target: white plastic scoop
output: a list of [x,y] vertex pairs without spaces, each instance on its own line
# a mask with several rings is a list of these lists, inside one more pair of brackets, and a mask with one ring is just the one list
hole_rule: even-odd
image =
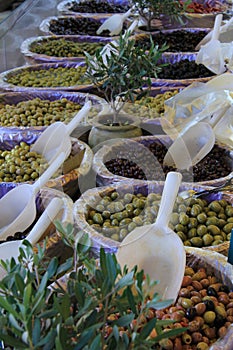
[[99,27],[97,31],[96,30],[97,35],[100,35],[104,30],[108,30],[109,31],[111,36],[118,35],[121,31],[122,30],[124,21],[131,15],[132,11],[132,9],[129,9],[126,13],[122,14],[115,14],[110,17],[104,21],[102,25]]
[[130,270],[137,264],[139,270],[143,269],[145,274],[149,274],[151,280],[158,281],[153,292],[158,292],[162,299],[171,299],[175,302],[183,279],[186,260],[186,255],[182,241],[176,233],[168,227],[169,220],[173,209],[182,177],[180,173],[176,172],[169,172],[165,182],[160,205],[158,215],[155,223],[151,225],[147,225],[136,228],[127,235],[121,243],[116,255],[121,268],[126,264]]
[[42,133],[31,147],[31,151],[36,152],[43,155],[46,160],[50,163],[55,159],[60,152],[65,152],[67,157],[70,153],[71,149],[71,141],[69,136],[82,119],[89,113],[92,104],[91,101],[87,101],[82,108],[73,118],[67,125],[62,122],[56,122],[48,126]]
[[66,155],[63,151],[57,158],[44,172],[33,184],[25,184],[19,185],[14,188],[5,194],[0,200],[0,239],[6,239],[7,235],[12,235],[17,232],[23,232],[26,228],[30,226],[34,220],[36,216],[36,207],[35,198],[37,193],[43,186],[53,175],[56,171],[59,168],[66,158]]
[[225,64],[220,41],[217,39],[219,38],[220,28],[222,20],[223,15],[222,14],[218,14],[215,18],[214,28],[212,34],[211,40],[206,44],[202,46],[201,47],[197,55],[196,59],[196,63],[205,65],[207,68],[216,74],[220,74],[226,71]]
[[[117,48],[119,44],[115,40],[110,43],[108,43],[103,47],[101,51],[101,55],[105,64],[108,65],[108,57],[110,57],[112,53],[118,54]],[[137,26],[138,24],[138,20],[134,20],[129,27],[124,33],[122,37],[125,38],[126,36],[131,34]],[[96,64],[97,68],[98,66],[98,61]]]
[[[57,197],[53,198],[40,217],[26,238],[30,242],[32,246],[36,244],[39,240],[50,224],[54,219],[63,205],[63,200]],[[22,245],[23,240],[16,240],[14,241],[8,241],[0,244],[0,260],[11,260],[12,256],[17,261],[19,253],[19,249]],[[0,265],[0,280],[5,276],[6,272]]]
[[174,166],[178,169],[187,169],[196,164],[206,156],[210,152],[214,145],[215,141],[215,136],[214,132],[212,128],[208,123],[204,122],[199,122],[188,129],[183,135],[178,137],[172,144],[169,148],[164,158],[163,165]]

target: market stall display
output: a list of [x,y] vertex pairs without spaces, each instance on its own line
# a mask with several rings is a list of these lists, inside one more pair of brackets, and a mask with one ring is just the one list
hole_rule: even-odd
[[[217,14],[225,12],[228,5],[221,1],[192,1],[189,7],[194,12],[187,15],[178,11],[184,27],[176,26],[176,30],[165,31],[164,25],[174,25],[169,17],[161,16],[155,20],[158,31],[152,33],[154,48],[159,37],[160,47],[166,43],[165,34],[171,35],[170,52],[164,52],[158,62],[158,70],[149,95],[144,95],[149,84],[143,66],[139,66],[141,53],[133,67],[133,71],[137,70],[143,86],[138,95],[135,77],[130,73],[124,75],[132,59],[124,62],[117,77],[120,89],[113,97],[113,87],[106,91],[108,98],[103,99],[90,93],[94,91],[103,96],[99,90],[87,79],[84,52],[92,55],[113,39],[115,44],[120,37],[111,37],[109,32],[100,33],[101,26],[114,12],[94,14],[85,10],[79,13],[72,6],[87,6],[87,0],[71,0],[54,9],[63,11],[61,16],[40,19],[38,28],[44,36],[28,38],[20,49],[27,64],[4,72],[0,76],[0,198],[27,183],[33,187],[38,180],[33,168],[35,159],[27,155],[40,134],[57,123],[66,125],[64,132],[72,125],[74,116],[84,106],[87,97],[92,103],[90,114],[72,133],[71,150],[61,170],[40,189],[35,198],[36,215],[31,226],[3,240],[21,240],[30,236],[31,231],[55,196],[63,199],[63,206],[33,251],[39,253],[33,264],[42,263],[35,278],[39,286],[42,269],[51,258],[51,264],[44,272],[42,292],[47,293],[47,286],[57,282],[62,274],[76,268],[86,253],[90,254],[84,268],[63,277],[69,279],[69,285],[60,283],[54,304],[49,297],[57,291],[50,292],[42,304],[43,312],[25,331],[21,318],[15,315],[14,303],[17,296],[33,306],[34,287],[22,288],[27,279],[20,276],[33,278],[33,266],[29,276],[22,259],[19,266],[13,262],[8,267],[8,277],[2,282],[8,284],[14,273],[19,273],[11,281],[11,304],[7,304],[8,299],[0,297],[0,316],[3,326],[0,331],[0,337],[7,348],[16,341],[20,348],[29,348],[29,341],[37,347],[39,338],[53,335],[46,346],[51,350],[58,344],[64,347],[91,347],[115,348],[126,342],[126,347],[138,338],[140,346],[149,345],[158,350],[232,350],[232,268],[223,256],[228,254],[230,241],[233,230],[232,161],[232,124],[232,93],[233,89],[232,70],[232,56],[226,64],[222,75],[217,75],[196,62],[198,44],[206,40]],[[85,325],[85,332],[89,332],[89,326],[96,326],[95,318],[102,314],[106,316],[96,332],[92,330],[88,338],[79,327],[76,310],[81,311],[90,293],[85,289],[90,281],[83,283],[89,272],[95,273],[99,263],[102,269],[97,272],[95,283],[100,283],[93,290],[92,298],[99,293],[104,279],[105,288],[116,279],[117,287],[121,283],[116,274],[119,268],[116,252],[134,230],[144,231],[146,227],[153,225],[162,209],[160,201],[166,177],[170,172],[181,172],[183,178],[175,205],[169,221],[169,226],[186,255],[186,265],[181,286],[177,289],[178,297],[170,307],[149,309],[144,321],[135,314],[142,304],[133,304],[134,294],[125,278],[124,292],[118,295],[119,309],[123,312],[121,301],[126,297],[127,312],[121,315],[113,309],[104,311],[105,303],[95,304],[99,297],[91,299],[91,309],[84,309],[82,321]],[[109,101],[117,101],[117,113],[131,114],[133,121],[139,120],[140,132],[144,127],[150,136],[113,140],[108,137],[102,144],[92,149],[80,139],[85,131],[87,141],[90,129],[95,125],[96,116],[100,120],[109,108]],[[207,155],[187,170],[162,164],[166,153],[179,134],[183,141],[186,131],[201,127],[207,123],[214,141]],[[140,7],[153,1],[105,1],[109,4],[118,5],[121,11],[114,14],[122,17],[136,3]],[[148,46],[148,58],[150,53],[148,34],[142,27],[143,34],[136,34],[138,48]],[[97,59],[95,69],[100,62],[110,65],[112,49]],[[17,332],[8,331],[4,326],[9,322],[11,326],[17,324]],[[56,141],[56,145],[62,144],[63,134],[55,140],[51,138],[43,143]],[[29,255],[29,242],[22,246],[21,253]],[[136,280],[142,287],[148,280],[145,275]],[[57,322],[55,329],[50,322],[50,310]],[[157,251],[151,266],[155,260],[158,266],[162,259]],[[167,4],[167,11],[176,1],[161,1],[162,5]],[[124,22],[123,32],[131,23],[133,17]],[[131,89],[137,98],[130,94],[124,101],[125,92]],[[101,77],[101,84],[106,85],[108,74]],[[165,332],[174,336],[157,340]],[[93,0],[89,4],[100,11],[103,4],[98,8]],[[177,194],[175,188],[170,188],[171,198]],[[111,259],[101,249],[114,253]],[[63,311],[60,301],[69,306]],[[169,320],[174,320],[174,325],[165,326]],[[125,46],[119,55],[124,58]],[[133,277],[137,270],[127,272]],[[188,328],[183,331],[179,330],[180,325]],[[21,164],[30,163],[26,170]],[[18,295],[13,294],[17,283]],[[78,247],[82,236],[84,245]],[[175,43],[174,35],[181,42]],[[178,157],[184,156],[183,148]],[[171,16],[177,10],[173,6]],[[93,263],[93,257],[101,258]],[[132,83],[129,89],[126,81]],[[74,286],[72,297],[69,293]],[[46,254],[42,253],[46,245]]]

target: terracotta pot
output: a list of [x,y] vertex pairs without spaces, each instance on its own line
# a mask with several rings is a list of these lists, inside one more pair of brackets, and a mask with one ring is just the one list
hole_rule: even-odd
[[112,139],[123,138],[131,138],[143,135],[140,126],[140,120],[132,116],[123,113],[118,115],[116,125],[113,121],[113,115],[109,114],[104,114],[97,117],[93,122],[93,126],[91,130],[89,135],[88,142],[89,146],[93,148],[101,143],[103,143]]

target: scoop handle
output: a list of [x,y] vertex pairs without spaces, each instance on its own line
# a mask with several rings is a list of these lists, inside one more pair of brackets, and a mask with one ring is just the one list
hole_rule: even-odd
[[83,118],[88,114],[90,110],[92,105],[91,101],[87,101],[81,109],[72,119],[66,126],[67,133],[70,135],[72,132]]
[[218,40],[220,32],[220,28],[222,20],[223,15],[222,14],[218,14],[215,18],[214,26],[212,34],[211,40]]
[[177,172],[169,172],[167,175],[163,191],[159,209],[158,214],[155,225],[159,224],[162,227],[167,227],[170,219],[170,216],[173,210],[174,205],[178,192],[182,177],[181,173]]
[[51,178],[58,168],[59,168],[66,158],[66,156],[65,152],[63,152],[59,154],[59,155],[48,167],[42,174],[35,182],[32,186],[34,193],[38,192],[40,188],[42,188],[45,183]]
[[53,198],[40,217],[28,235],[26,239],[33,245],[38,242],[38,241],[50,224],[54,219],[61,208],[63,204],[63,200],[61,198],[55,197],[57,198]]

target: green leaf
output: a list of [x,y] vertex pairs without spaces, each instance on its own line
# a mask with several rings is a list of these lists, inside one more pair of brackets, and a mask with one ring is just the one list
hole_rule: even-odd
[[131,322],[132,322],[135,317],[135,314],[131,313],[123,316],[122,316],[118,319],[113,321],[112,324],[121,327],[129,326]]
[[136,305],[134,304],[136,304],[131,288],[128,287],[126,291],[126,295],[128,300],[129,307],[135,315],[136,313],[137,315]]
[[167,299],[169,300],[159,301],[153,301],[153,300],[147,303],[147,307],[150,308],[156,309],[160,310],[158,309],[163,309],[167,307],[173,303],[175,301],[172,299]]
[[78,340],[78,342],[76,346],[75,345],[74,350],[82,350],[85,346],[89,344],[89,342],[93,336],[95,332],[95,329],[89,328],[90,329],[86,329],[81,335]]
[[23,332],[24,329],[22,327],[16,319],[12,314],[9,314],[9,320],[10,324],[14,327],[14,331],[17,330]]
[[90,349],[93,350],[100,350],[102,349],[101,342],[101,335],[100,333],[98,334],[97,335],[90,344]]
[[17,288],[21,295],[23,295],[25,287],[25,283],[22,277],[17,273],[16,275],[15,273],[15,281]]
[[0,296],[0,305],[3,309],[11,314],[17,319],[21,319],[20,315],[17,312],[8,301],[5,297]]
[[57,269],[56,274],[59,275],[64,274],[70,270],[72,269],[73,265],[73,257],[69,258],[62,264],[57,267]]
[[58,260],[56,257],[51,260],[47,269],[47,278],[49,279],[55,275],[58,267]]
[[119,339],[119,331],[117,326],[115,325],[114,324],[112,331],[112,333],[117,343],[118,343]]
[[152,319],[148,322],[146,324],[140,331],[140,333],[138,337],[138,340],[141,342],[147,338],[150,334],[151,332],[155,327],[155,326],[157,319],[155,318],[153,319]]
[[27,308],[29,305],[30,307],[31,301],[30,303],[31,299],[32,291],[32,287],[31,283],[26,286],[24,286],[23,301],[24,306]]
[[[175,328],[170,330],[169,330],[165,332],[163,332],[159,334],[153,339],[155,343],[156,342],[157,342],[161,340],[161,339],[172,338],[170,337],[175,337],[181,334],[187,330],[187,328]],[[156,326],[155,327],[156,329]]]
[[56,330],[52,329],[44,336],[44,337],[40,339],[40,340],[36,345],[39,350],[39,347],[44,346],[43,350],[51,349],[52,350],[54,349],[54,346],[56,334]]
[[132,285],[134,282],[134,278],[133,280],[134,275],[134,271],[132,271],[130,272],[124,276],[116,283],[115,288],[117,291],[125,287]]
[[26,344],[22,341],[21,340],[7,334],[7,335],[0,332],[0,339],[5,342],[8,346],[12,346],[13,348],[18,350],[23,349],[23,350],[27,349],[27,344]]
[[41,334],[41,327],[40,320],[37,318],[35,318],[33,323],[32,336],[33,345],[34,343],[35,345],[39,342]]

